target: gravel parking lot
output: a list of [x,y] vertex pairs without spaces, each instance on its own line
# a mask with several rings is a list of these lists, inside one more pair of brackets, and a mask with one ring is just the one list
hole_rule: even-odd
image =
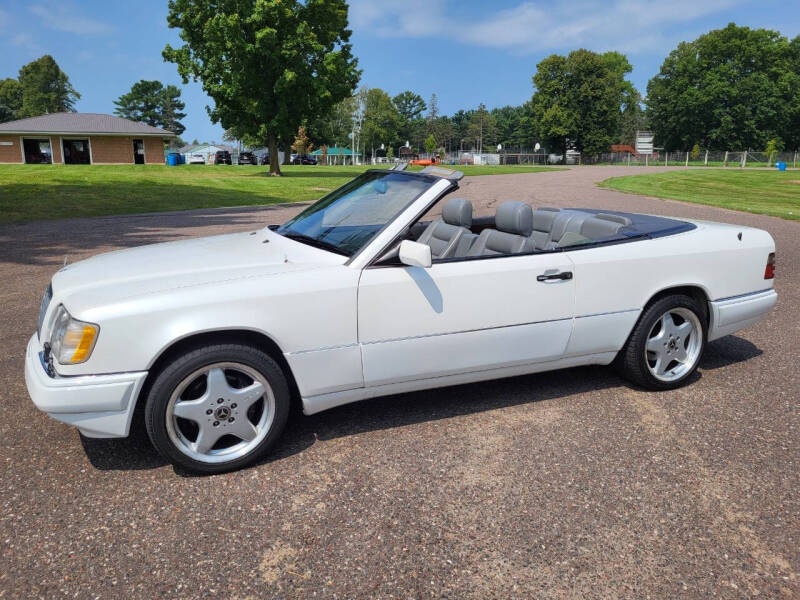
[[125,440],[89,440],[38,412],[28,398],[23,377],[24,346],[35,325],[41,293],[66,255],[71,262],[100,252],[147,243],[254,228],[284,220],[300,206],[217,210],[34,223],[0,227],[0,378],[2,461],[0,483],[0,597],[451,598],[738,597],[800,598],[800,488],[798,343],[800,339],[800,223],[701,206],[639,197],[594,187],[608,176],[652,171],[644,168],[586,167],[565,171],[466,178],[460,193],[474,201],[478,214],[490,214],[500,200],[521,199],[537,205],[600,207],[724,221],[768,229],[777,241],[779,303],[759,326],[711,343],[691,386],[658,394],[634,389],[606,368],[584,368],[396,396],[346,406],[310,417],[294,417],[275,453],[260,465],[240,472],[204,478],[178,474],[155,454],[144,434]]

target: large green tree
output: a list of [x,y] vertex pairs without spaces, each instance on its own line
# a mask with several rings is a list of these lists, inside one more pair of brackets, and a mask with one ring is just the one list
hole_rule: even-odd
[[411,91],[407,90],[391,98],[400,116],[400,124],[397,137],[402,146],[406,141],[416,143],[418,137],[425,134],[426,124],[423,114],[428,107],[421,96]]
[[444,148],[449,151],[453,148],[455,136],[455,129],[450,118],[446,116],[439,116],[427,124],[427,129],[434,137],[440,147]]
[[415,93],[407,90],[393,97],[392,100],[397,110],[401,117],[405,122],[409,122],[421,116],[428,107],[422,97]]
[[800,42],[797,37],[791,42],[774,30],[743,28],[732,23],[724,28],[711,31],[690,42],[682,42],[665,60],[658,74],[647,85],[647,111],[658,143],[668,149],[689,149],[695,143],[714,149],[764,149],[769,139],[779,138],[790,147],[798,147],[798,112],[800,92]]
[[618,143],[623,144],[634,145],[636,140],[636,132],[639,130],[647,130],[649,126],[647,114],[642,106],[643,100],[640,93],[634,89],[634,93],[626,98],[623,105],[620,126],[620,131],[617,139]]
[[377,149],[382,143],[386,146],[394,145],[396,140],[401,122],[400,116],[389,95],[380,88],[369,88],[364,96],[363,115],[363,122],[361,128],[361,137],[365,150],[369,147],[373,160]]
[[143,122],[149,125],[165,129],[179,135],[186,130],[180,120],[187,115],[183,112],[186,104],[180,100],[181,91],[177,86],[171,85],[164,86],[160,81],[153,81],[141,80],[134,84],[129,92],[122,95],[114,102],[116,106],[114,112],[119,116],[136,121]]
[[353,116],[357,109],[356,105],[357,101],[355,97],[350,96],[333,105],[327,112],[310,122],[308,128],[310,136],[317,148],[323,145],[346,147],[351,146],[350,135],[353,130]]
[[[790,148],[796,150],[800,149],[800,93],[794,93],[789,101],[787,110],[788,116],[786,130],[783,139],[786,148]],[[790,43],[791,69],[793,82],[789,84],[793,87],[800,85],[797,81],[800,77],[800,36],[796,36]]]
[[53,112],[73,112],[75,103],[80,98],[80,94],[72,87],[68,77],[60,68],[52,56],[46,55],[25,65],[20,69],[18,79],[22,92],[22,103],[16,115],[17,118],[31,117]]
[[525,105],[521,106],[507,106],[493,109],[491,112],[497,124],[497,142],[502,144],[504,149],[510,152],[515,146],[519,151],[523,147],[532,146],[531,142],[533,135],[529,114],[529,108]]
[[0,122],[6,122],[15,119],[22,106],[22,87],[18,80],[11,78],[7,78],[0,81]]
[[496,121],[493,115],[488,111],[482,102],[470,117],[467,132],[467,138],[474,142],[477,152],[481,153],[492,144],[496,143],[497,130]]
[[532,77],[535,90],[531,102],[531,116],[539,136],[549,149],[559,151],[565,159],[567,150],[573,148],[579,152],[594,155],[607,151],[611,143],[619,134],[622,110],[631,86],[623,77],[632,69],[626,58],[617,52],[601,54],[580,48],[566,56],[552,55],[542,60],[537,66],[537,73]]
[[463,148],[463,143],[467,141],[469,124],[471,116],[474,111],[470,110],[458,109],[450,118],[453,127],[454,145],[461,149]]
[[211,119],[240,134],[265,140],[270,148],[270,174],[279,175],[278,140],[293,135],[304,120],[312,120],[328,111],[334,104],[350,95],[357,84],[360,74],[351,51],[346,0],[169,0],[167,21],[170,27],[179,29],[183,45],[177,48],[167,45],[163,53],[164,59],[175,63],[185,82],[191,78],[201,81],[204,90],[214,101],[214,107],[207,108]]

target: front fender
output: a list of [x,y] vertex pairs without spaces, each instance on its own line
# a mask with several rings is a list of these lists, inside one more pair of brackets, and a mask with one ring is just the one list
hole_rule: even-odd
[[306,351],[357,344],[356,304],[358,271],[344,266],[314,271],[313,277],[300,272],[281,275],[268,282],[263,277],[175,290],[164,293],[131,298],[117,303],[96,307],[74,316],[101,325],[95,348],[89,360],[79,365],[56,365],[57,371],[63,375],[95,374],[147,370],[165,349],[181,339],[203,332],[240,329],[258,332],[270,338],[286,353]]

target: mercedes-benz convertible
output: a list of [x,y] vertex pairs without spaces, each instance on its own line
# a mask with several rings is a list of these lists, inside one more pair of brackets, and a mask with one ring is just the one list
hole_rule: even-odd
[[513,199],[498,204],[494,215],[474,218],[472,203],[456,194],[461,173],[430,166],[420,172],[370,169],[284,223],[255,231],[139,247],[100,255],[62,268],[54,276],[42,300],[37,330],[28,343],[25,371],[29,394],[39,409],[93,437],[127,437],[137,410],[155,448],[174,464],[193,472],[210,473],[242,467],[267,453],[282,433],[293,399],[309,414],[373,397],[583,365],[614,365],[624,377],[643,389],[664,390],[689,382],[708,342],[754,324],[774,306],[774,241],[766,231],[740,226],[610,211],[535,207]]

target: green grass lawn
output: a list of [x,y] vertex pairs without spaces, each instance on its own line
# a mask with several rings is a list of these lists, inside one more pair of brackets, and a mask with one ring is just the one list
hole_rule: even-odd
[[635,194],[680,200],[796,220],[800,220],[800,171],[759,171],[709,169],[703,170],[669,171],[663,173],[614,177],[601,182],[601,186]]
[[[283,166],[281,178],[268,176],[268,167],[236,166],[186,165],[178,167],[154,165],[0,165],[0,224],[33,220],[99,216],[231,206],[257,205],[316,200],[368,168],[361,166]],[[469,175],[482,175],[544,171],[550,167],[499,167],[468,166],[459,168]]]

